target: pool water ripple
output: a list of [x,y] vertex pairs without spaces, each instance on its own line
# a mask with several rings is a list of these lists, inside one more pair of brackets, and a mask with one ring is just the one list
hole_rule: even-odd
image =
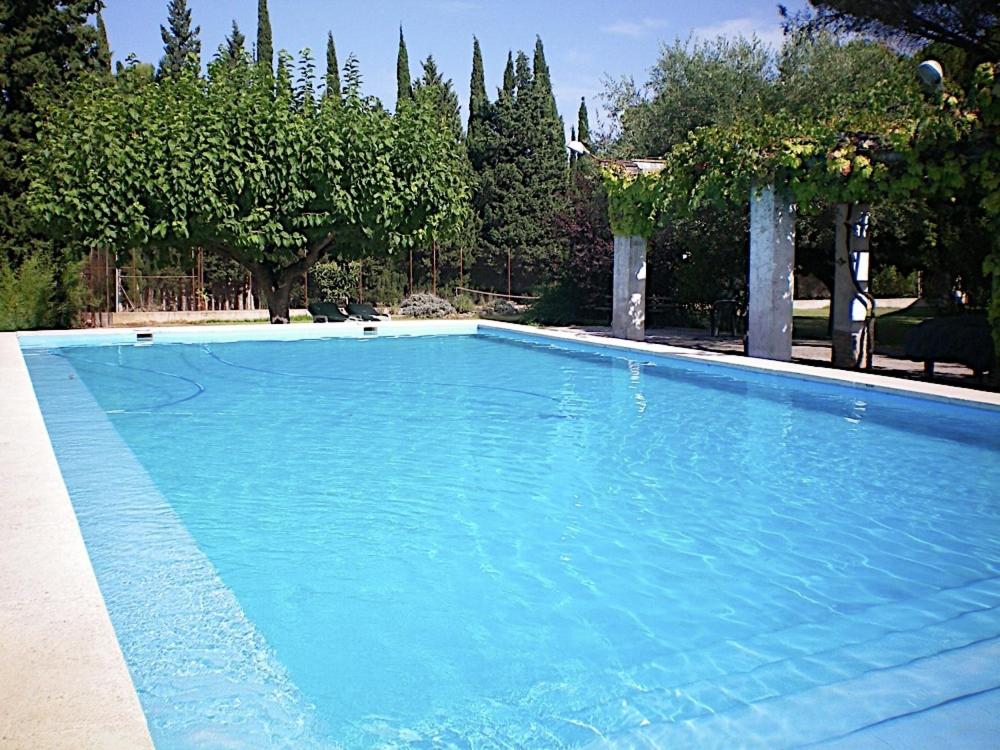
[[[1000,635],[1000,415],[698,366],[639,361],[487,336],[68,349],[29,358],[51,431],[61,395],[45,373],[72,365],[255,632],[253,652],[269,655],[316,746],[440,748],[725,747],[738,735],[746,746],[793,747],[835,737],[920,706],[1000,685],[976,660],[993,655]],[[115,618],[127,659],[141,633],[142,621]],[[192,631],[229,632],[209,599]],[[177,407],[149,408],[186,394],[191,381],[204,392]],[[219,722],[241,723],[246,710],[218,704]],[[280,747],[280,720],[257,747]],[[102,532],[95,525],[84,529],[93,556]],[[197,711],[193,693],[177,709]]]

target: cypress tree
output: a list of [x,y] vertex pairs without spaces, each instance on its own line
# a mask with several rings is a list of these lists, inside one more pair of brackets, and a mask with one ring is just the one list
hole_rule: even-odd
[[585,97],[581,97],[581,104],[578,112],[577,133],[577,139],[589,148],[590,144],[589,120]]
[[513,57],[511,52],[509,52],[503,78],[502,94],[511,98],[514,94],[516,84],[515,79],[515,70]]
[[536,39],[533,64],[533,77],[542,97],[542,103],[550,116],[559,117],[554,96],[552,91],[550,70],[545,59],[543,44],[539,35]]
[[159,75],[174,75],[186,69],[200,70],[200,58],[201,44],[198,38],[200,27],[191,28],[191,12],[187,5],[187,0],[169,0],[167,26],[160,26],[162,40],[164,44],[164,56],[160,62]]
[[466,136],[467,153],[473,168],[477,173],[481,172],[488,161],[491,139],[493,108],[487,94],[481,50],[478,40],[474,38],[473,65],[470,86],[469,120]]
[[339,104],[341,100],[341,87],[339,70],[334,40],[332,32],[328,32],[327,49],[327,71],[325,81],[326,85],[324,94],[324,98],[333,99],[334,102]]
[[478,135],[477,131],[482,127],[486,108],[489,103],[487,96],[481,49],[478,39],[474,37],[472,70],[470,84],[469,116],[467,134],[470,141]]
[[97,10],[96,25],[98,38],[97,61],[101,68],[110,74],[112,71],[112,55],[107,34],[106,26],[101,11]]
[[509,55],[503,90],[495,109],[495,146],[491,162],[481,170],[477,208],[482,219],[480,263],[476,269],[480,279],[500,288],[506,287],[507,257],[511,257],[513,288],[522,290],[546,278],[556,265],[562,247],[553,219],[562,206],[565,194],[567,170],[562,124],[555,110],[548,69],[540,48],[536,45],[537,61],[534,71],[526,53],[519,52],[515,59]]
[[258,64],[264,65],[269,69],[273,69],[273,52],[272,33],[267,2],[267,0],[258,0],[258,23],[256,53],[256,60]]
[[225,45],[223,49],[223,55],[224,59],[232,63],[242,60],[245,49],[246,38],[239,28],[237,22],[233,19],[231,33],[225,38]]
[[412,98],[412,88],[407,49],[403,34],[403,30],[400,26],[398,57],[397,55],[397,110],[403,101]]
[[517,95],[526,94],[532,86],[533,82],[533,76],[531,66],[527,56],[523,51],[519,51],[515,59],[515,83]]

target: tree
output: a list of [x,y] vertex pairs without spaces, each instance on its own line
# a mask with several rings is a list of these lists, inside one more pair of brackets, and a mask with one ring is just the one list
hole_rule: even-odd
[[96,23],[98,38],[97,61],[101,68],[110,74],[112,71],[112,54],[109,43],[106,26],[101,11],[97,10]]
[[[472,181],[472,170],[464,140],[461,119],[461,111],[457,95],[450,79],[444,79],[431,55],[422,62],[422,75],[413,86],[413,96],[422,106],[436,114],[439,128],[450,135],[452,148],[459,158],[468,182]],[[449,226],[450,232],[438,232],[432,237],[431,258],[432,279],[436,282],[444,265],[449,265],[454,269],[471,262],[473,256],[464,252],[474,245],[472,214],[470,210],[466,216],[467,221]]]
[[60,95],[69,81],[84,72],[102,70],[97,29],[88,23],[88,18],[98,11],[100,3],[95,0],[49,0],[26,3],[14,0],[0,0],[0,145],[0,264],[18,262],[33,250],[44,248],[43,239],[29,228],[21,197],[28,186],[24,168],[24,156],[35,140],[37,112],[48,97]]
[[489,161],[480,169],[476,202],[482,222],[481,243],[483,249],[477,269],[478,277],[495,286],[507,286],[508,273],[511,288],[523,289],[544,279],[560,255],[562,247],[553,221],[564,199],[566,183],[566,163],[563,125],[556,112],[544,53],[539,42],[536,46],[535,65],[542,75],[536,77],[528,57],[522,51],[514,58],[509,55],[505,84],[495,108],[495,133]]
[[782,13],[791,28],[803,27],[810,31],[823,30],[838,34],[857,35],[894,42],[906,49],[921,46],[928,42],[946,45],[967,52],[972,68],[981,63],[1000,59],[1000,38],[997,6],[995,0],[953,0],[949,2],[927,2],[923,0],[810,0],[814,13],[791,15],[782,7]]
[[484,70],[481,49],[478,39],[474,37],[472,70],[470,82],[469,117],[466,135],[466,141],[468,154],[473,167],[477,171],[482,168],[487,158],[491,112],[491,105],[486,90]]
[[324,98],[329,99],[335,104],[339,104],[341,100],[341,87],[339,70],[335,45],[332,32],[328,32],[327,49],[326,57],[327,65],[327,70],[325,80],[325,85]]
[[400,27],[399,36],[399,45],[397,59],[397,99],[396,104],[397,110],[401,105],[401,103],[412,98],[413,92],[409,67],[408,54],[402,27]]
[[[362,99],[351,76],[346,74],[348,95],[340,108],[328,100],[304,107],[290,86],[277,86],[266,66],[236,66],[212,62],[207,80],[187,72],[155,82],[90,80],[73,88],[68,105],[47,110],[39,147],[31,158],[32,189],[29,201],[34,216],[54,238],[127,251],[132,248],[160,251],[200,247],[241,264],[250,273],[267,303],[272,322],[287,322],[291,287],[317,261],[330,252],[352,255],[389,252],[421,242],[461,220],[468,203],[468,186],[449,134],[439,126],[436,111],[418,102],[392,118],[376,99]],[[92,148],[79,149],[80,138]]]
[[640,89],[628,78],[610,84],[605,97],[613,102],[612,110],[616,115],[620,136],[614,146],[615,154],[626,158],[663,155],[674,145],[685,140],[690,132],[697,127],[728,124],[762,110],[773,79],[775,55],[767,46],[755,40],[720,38],[704,41],[688,40],[662,46],[658,59],[644,88]]
[[589,120],[585,97],[581,97],[581,102],[579,110],[576,131],[576,138],[589,148],[591,144]]
[[191,12],[187,5],[187,0],[168,0],[168,26],[160,26],[161,36],[164,46],[164,56],[160,61],[159,75],[175,75],[185,69],[200,70],[200,56],[201,44],[198,38],[200,27],[191,28]]
[[256,52],[256,60],[258,64],[263,66],[268,70],[273,70],[273,60],[274,54],[273,50],[272,33],[267,0],[258,0],[258,22]]
[[414,98],[418,93],[427,98],[429,106],[433,107],[439,114],[442,124],[449,129],[457,145],[461,145],[463,138],[463,133],[461,121],[461,108],[451,79],[445,79],[438,69],[432,55],[428,56],[422,63],[422,75],[413,86]]
[[222,49],[222,57],[229,62],[234,64],[243,60],[245,49],[246,37],[241,31],[236,21],[233,20],[230,34],[226,37],[224,45]]
[[513,96],[516,84],[514,60],[511,52],[509,52],[504,72],[501,94],[509,97]]

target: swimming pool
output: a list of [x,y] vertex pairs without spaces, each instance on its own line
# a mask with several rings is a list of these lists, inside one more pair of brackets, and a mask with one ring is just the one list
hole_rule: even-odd
[[27,348],[25,356],[104,596],[158,747],[537,747],[728,746],[792,747],[842,736],[879,721],[1000,687],[996,666],[1000,653],[1000,415],[993,412],[672,360],[482,331],[479,335]]

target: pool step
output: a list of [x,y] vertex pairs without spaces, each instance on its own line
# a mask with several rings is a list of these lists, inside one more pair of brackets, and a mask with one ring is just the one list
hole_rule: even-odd
[[[1000,637],[1000,580],[989,578],[907,601],[873,607],[833,622],[804,624],[737,642],[730,641],[692,652],[676,654],[622,675],[622,693],[588,702],[578,695],[577,709],[552,722],[553,727],[567,720],[589,726],[599,726],[614,734],[631,731],[642,724],[680,724],[749,709],[823,689],[833,690],[881,675],[891,681],[903,679],[907,669],[924,661],[969,652]],[[935,699],[950,700],[966,693],[945,691],[935,694]],[[908,697],[913,686],[896,681],[897,692]],[[890,706],[878,720],[893,717]],[[893,627],[900,621],[909,622],[910,628]],[[675,675],[686,675],[682,683]]]
[[[774,750],[804,747],[846,738],[873,725],[995,690],[1000,686],[996,665],[1000,663],[1000,638],[916,660],[901,666],[868,672],[852,679],[821,686],[790,695],[688,720],[656,723],[610,735],[587,746],[587,750],[650,748],[707,750],[738,747]],[[961,737],[954,737],[952,747],[963,747]]]

